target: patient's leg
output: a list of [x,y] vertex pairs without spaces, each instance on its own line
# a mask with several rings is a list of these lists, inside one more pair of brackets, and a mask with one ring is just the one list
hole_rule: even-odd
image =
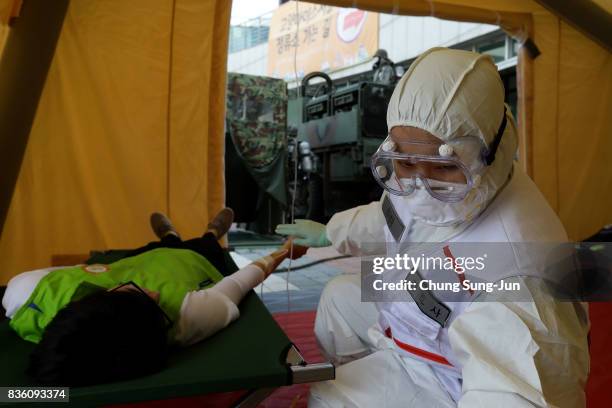
[[218,242],[218,239],[225,235],[231,226],[234,218],[234,214],[232,210],[226,207],[221,210],[209,223],[207,232],[202,237],[188,240],[183,243],[183,247],[195,251],[207,259],[221,274],[225,276],[231,273],[227,266],[225,258],[225,251]]
[[208,231],[201,237],[183,241],[169,218],[161,213],[153,213],[151,216],[151,226],[156,235],[160,238],[160,241],[151,242],[144,246],[128,252],[126,256],[135,256],[145,252],[160,248],[187,249],[191,250],[205,257],[222,275],[226,275],[230,273],[227,267],[225,259],[224,250],[217,241],[219,237],[225,234],[230,227],[233,220],[233,211],[228,208],[224,208],[212,219],[208,225]]
[[156,236],[162,240],[168,236],[174,236],[180,240],[180,234],[178,233],[170,219],[164,214],[159,212],[153,212],[150,217],[150,224],[152,229]]
[[225,251],[219,243],[216,236],[212,232],[207,232],[200,238],[195,238],[182,242],[181,248],[189,249],[201,255],[209,261],[224,277],[232,272],[227,267],[225,257]]
[[206,234],[211,233],[218,239],[224,236],[230,228],[233,222],[234,218],[234,213],[232,209],[228,207],[225,207],[215,215],[208,225]]

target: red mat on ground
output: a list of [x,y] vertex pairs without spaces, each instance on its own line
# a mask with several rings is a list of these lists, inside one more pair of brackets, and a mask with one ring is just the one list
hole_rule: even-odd
[[[612,354],[609,350],[612,343],[612,303],[590,303],[589,308],[591,323],[591,373],[587,386],[587,408],[607,408],[611,406],[612,375],[609,370],[612,365]],[[311,363],[324,361],[315,340],[314,329],[315,310],[305,312],[281,313],[274,315],[275,319],[298,348],[307,362]],[[306,408],[309,394],[309,385],[301,384],[281,388],[277,390],[259,406],[262,408]],[[142,406],[153,407],[181,406],[186,407],[206,406],[211,407],[229,407],[239,394],[235,393],[217,394],[213,402],[209,396],[196,397],[171,400],[172,404],[168,405],[169,401],[158,401],[143,403]],[[133,408],[139,404],[132,404],[129,408]]]
[[[275,319],[298,349],[304,358],[309,363],[315,363],[324,361],[323,357],[320,352],[314,336],[314,327],[315,311],[280,313],[274,314]],[[306,408],[309,394],[309,384],[297,384],[292,386],[282,387],[278,389],[259,406],[262,408]]]
[[612,354],[609,349],[612,345],[612,303],[597,302],[589,303],[589,313],[591,324],[590,340],[591,370],[586,390],[587,392],[587,407],[592,408],[609,408],[612,404],[612,376],[611,372],[612,362]]
[[[591,322],[590,342],[591,370],[586,389],[588,408],[607,408],[612,406],[612,353],[609,349],[612,345],[612,302],[589,303],[589,314]],[[275,315],[276,320],[285,331],[290,339],[297,345],[305,359],[310,363],[323,361],[314,336],[314,323],[315,311],[306,312],[286,313]],[[309,385],[295,385],[288,387],[283,387],[278,390],[261,406],[267,408],[276,408],[293,406],[302,408],[306,407]]]

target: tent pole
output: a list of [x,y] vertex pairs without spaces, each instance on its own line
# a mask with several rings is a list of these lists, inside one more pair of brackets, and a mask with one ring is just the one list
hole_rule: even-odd
[[[20,13],[11,26],[0,63],[0,167],[2,175],[0,177],[0,235],[3,229],[18,177],[33,122],[67,9],[70,0],[24,0]],[[49,138],[53,137],[53,130],[49,129]]]

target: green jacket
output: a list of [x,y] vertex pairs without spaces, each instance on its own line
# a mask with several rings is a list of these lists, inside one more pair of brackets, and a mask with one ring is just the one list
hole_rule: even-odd
[[[69,303],[97,290],[106,290],[131,280],[141,287],[160,293],[160,306],[174,322],[178,321],[183,300],[186,294],[190,291],[206,288],[221,280],[222,276],[205,258],[193,251],[184,249],[159,248],[136,256],[125,258],[109,265],[82,265],[54,270],[41,279],[26,303],[16,312],[9,325],[24,339],[36,343],[40,341],[45,328],[55,316],[59,310]],[[169,333],[169,340],[174,339],[175,331],[174,327]]]

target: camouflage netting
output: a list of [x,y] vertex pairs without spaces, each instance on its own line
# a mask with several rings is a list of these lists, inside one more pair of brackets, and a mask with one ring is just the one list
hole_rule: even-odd
[[227,111],[226,115],[227,125],[227,130],[238,154],[260,187],[281,203],[286,205],[286,189],[284,164],[286,160],[286,128],[287,94],[286,85],[283,80],[242,74],[228,73]]

